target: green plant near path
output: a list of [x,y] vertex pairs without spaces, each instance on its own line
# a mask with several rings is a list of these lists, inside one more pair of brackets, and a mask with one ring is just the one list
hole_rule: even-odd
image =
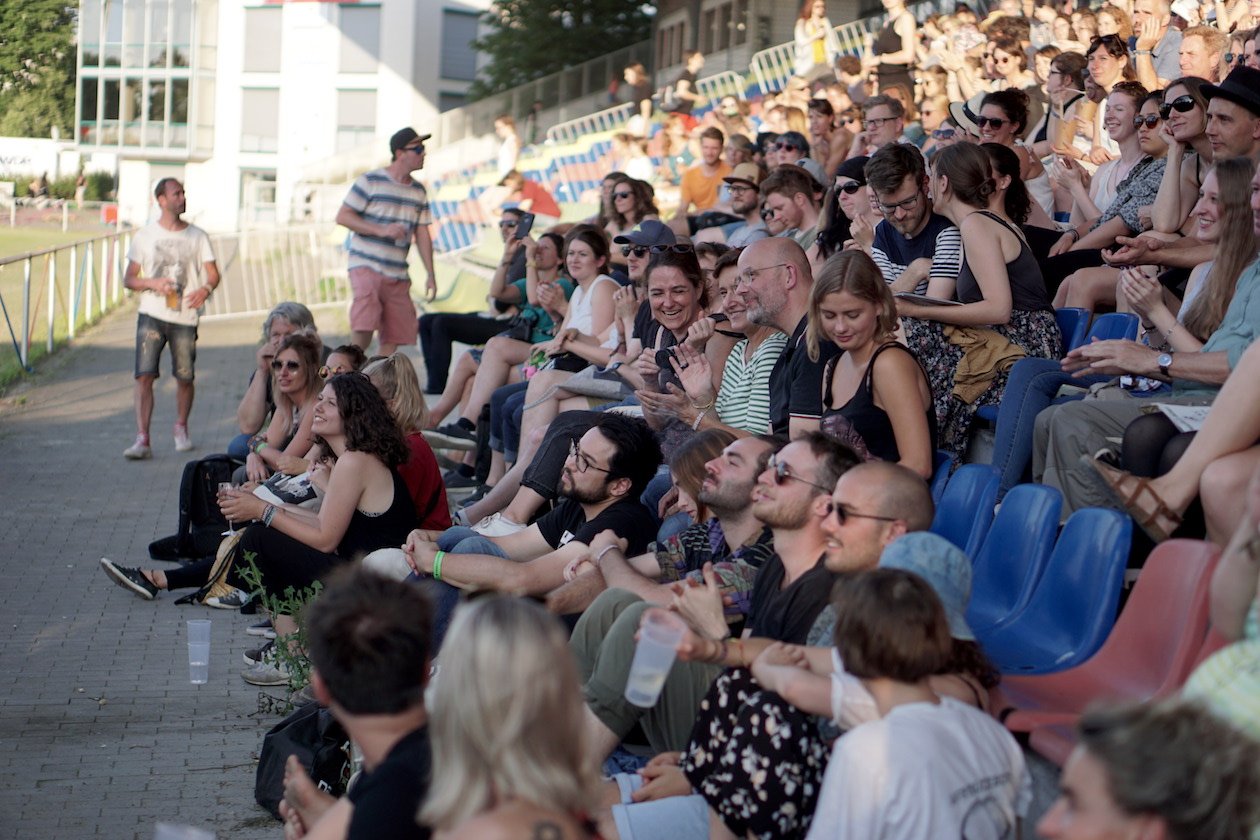
[[300,590],[288,586],[281,597],[267,594],[262,586],[262,574],[256,563],[256,553],[247,551],[242,554],[243,565],[239,567],[240,574],[250,591],[254,592],[269,615],[288,615],[294,618],[298,626],[297,632],[283,636],[277,636],[273,650],[279,662],[288,670],[290,691],[295,692],[309,684],[311,666],[306,654],[306,637],[302,613],[307,605],[314,601],[322,590],[322,584],[318,581]]

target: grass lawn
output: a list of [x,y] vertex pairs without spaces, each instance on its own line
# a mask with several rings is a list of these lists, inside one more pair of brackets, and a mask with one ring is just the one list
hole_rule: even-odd
[[[93,230],[62,233],[59,228],[20,227],[0,227],[0,263],[30,253],[86,240],[100,234]],[[38,257],[31,261],[31,294],[29,319],[32,325],[30,359],[32,363],[46,352],[48,295],[47,276],[48,257]],[[22,336],[24,270],[25,260],[18,260],[0,266],[0,296],[18,342]],[[53,339],[60,343],[66,336],[66,310],[70,301],[69,252],[64,250],[56,258],[56,314]],[[0,389],[21,374],[21,369],[8,326],[0,316]],[[87,323],[87,319],[80,315],[79,324]],[[83,253],[81,248],[79,254],[81,268]],[[109,232],[100,228],[100,233]]]

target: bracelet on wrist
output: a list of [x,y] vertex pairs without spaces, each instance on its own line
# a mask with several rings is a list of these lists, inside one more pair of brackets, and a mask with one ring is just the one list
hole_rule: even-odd
[[264,509],[264,510],[261,520],[265,527],[270,528],[275,517],[279,509],[275,505],[269,504]]
[[1080,234],[1078,230],[1074,228],[1070,228],[1065,232],[1072,237],[1073,243],[1076,243],[1080,241]]
[[432,576],[434,580],[441,580],[441,568],[443,559],[447,552],[440,550],[435,553],[433,564]]
[[709,413],[709,409],[707,408],[700,411],[693,422],[691,427],[693,431],[697,431],[706,415]]
[[603,548],[594,558],[594,565],[598,566],[602,559],[608,552],[620,547],[616,545],[610,545]]

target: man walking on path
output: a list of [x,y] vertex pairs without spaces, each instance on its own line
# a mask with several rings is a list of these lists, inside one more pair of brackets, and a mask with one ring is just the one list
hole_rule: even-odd
[[353,296],[350,314],[352,342],[367,351],[375,331],[379,329],[379,354],[392,355],[399,345],[417,343],[417,313],[411,297],[407,261],[410,243],[414,240],[428,276],[425,293],[429,301],[436,297],[433,246],[428,228],[431,218],[425,187],[411,178],[411,172],[423,168],[425,151],[424,143],[431,135],[419,135],[411,128],[401,129],[390,138],[392,161],[387,167],[365,173],[356,180],[336,216],[336,222],[352,231],[349,248],[349,279]]
[[177,417],[174,429],[175,451],[184,452],[193,449],[187,426],[194,396],[194,368],[199,311],[221,281],[208,234],[180,218],[187,207],[183,185],[174,178],[162,178],[155,187],[155,197],[161,212],[159,219],[136,232],[130,246],[124,282],[127,289],[141,292],[136,338],[135,375],[135,405],[138,433],[135,443],[123,452],[126,459],[137,460],[151,458],[150,425],[154,403],[153,386],[158,374],[161,351],[169,342],[172,367],[177,384]]

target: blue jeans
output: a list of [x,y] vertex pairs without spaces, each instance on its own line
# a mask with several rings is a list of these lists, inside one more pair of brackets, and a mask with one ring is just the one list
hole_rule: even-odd
[[1099,382],[1106,381],[1108,377],[1092,376],[1077,378],[1063,371],[1058,360],[1035,358],[1023,358],[1012,367],[999,408],[995,432],[992,466],[1000,473],[999,501],[1011,487],[1021,482],[1032,461],[1035,420],[1038,414],[1049,406],[1082,398],[1078,396],[1056,398],[1057,391],[1065,384],[1086,386]]
[[[507,460],[515,461],[517,446],[508,446],[509,441],[508,420],[513,411],[508,408],[509,399],[519,394],[522,399],[528,385],[527,381],[497,388],[492,394],[490,401],[490,421],[489,444],[491,449],[505,454],[510,453],[513,457]],[[519,428],[511,436],[511,440],[519,439]]]
[[248,444],[251,435],[243,434],[239,434],[230,441],[225,452],[231,457],[242,462],[246,460],[249,453]]

